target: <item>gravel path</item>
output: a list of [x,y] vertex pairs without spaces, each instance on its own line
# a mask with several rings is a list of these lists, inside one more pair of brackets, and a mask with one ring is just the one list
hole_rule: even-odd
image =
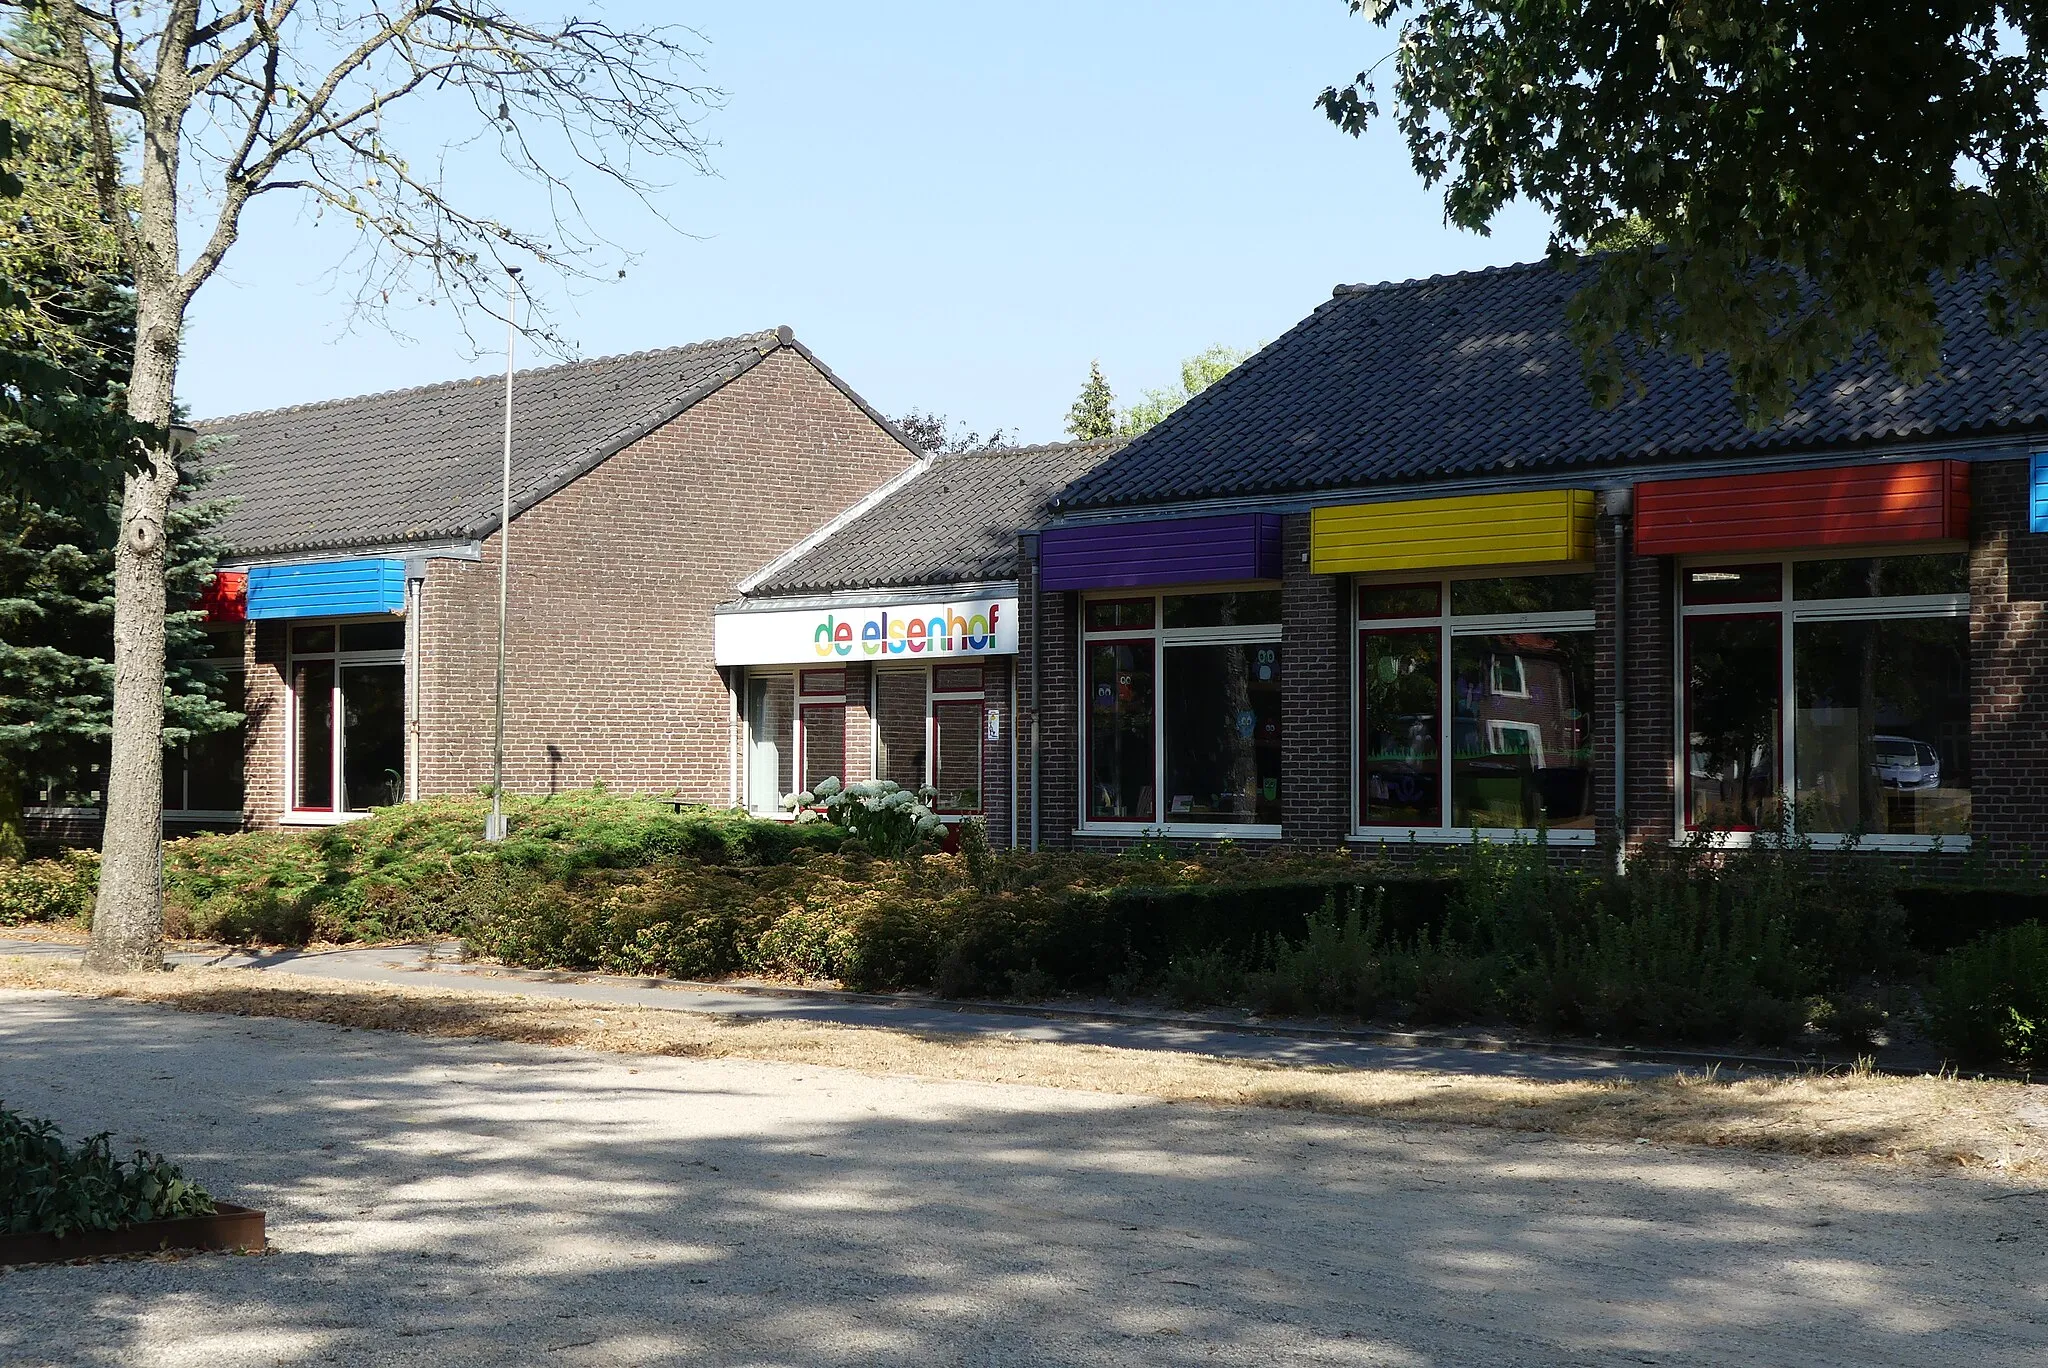
[[630,1057],[374,1033],[272,1019],[200,1017],[127,1003],[0,991],[0,1100],[54,1118],[75,1135],[118,1123],[116,1142],[166,1150],[226,1196],[268,1208],[276,1253],[0,1272],[0,1363],[11,1365],[780,1364],[1935,1365],[2011,1368],[2048,1362],[2048,1192],[1728,1153],[1591,1145],[1489,1131],[1375,1125],[1278,1112],[1215,1110],[1079,1092],[872,1077],[800,1066]]

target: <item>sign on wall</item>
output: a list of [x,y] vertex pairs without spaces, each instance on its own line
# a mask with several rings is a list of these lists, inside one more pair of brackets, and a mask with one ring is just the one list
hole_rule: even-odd
[[719,613],[714,620],[715,662],[719,665],[816,664],[862,661],[910,663],[935,659],[1016,654],[1017,598],[999,597],[889,606]]

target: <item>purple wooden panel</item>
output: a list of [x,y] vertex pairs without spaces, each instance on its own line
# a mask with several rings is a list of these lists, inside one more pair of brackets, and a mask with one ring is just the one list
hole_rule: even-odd
[[1040,537],[1041,583],[1046,589],[1067,590],[1130,587],[1280,578],[1280,517],[1267,514],[1244,514],[1201,518],[1126,522],[1048,529]]

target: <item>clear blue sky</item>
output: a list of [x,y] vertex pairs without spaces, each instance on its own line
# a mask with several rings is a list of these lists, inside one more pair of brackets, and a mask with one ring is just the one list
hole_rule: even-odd
[[[1519,210],[1482,238],[1445,227],[1439,196],[1420,185],[1391,126],[1359,143],[1340,134],[1311,107],[1314,94],[1382,54],[1388,37],[1332,0],[1044,0],[1031,4],[614,1],[614,20],[686,21],[705,32],[705,79],[730,95],[706,121],[717,178],[680,177],[661,205],[687,238],[619,205],[607,228],[645,258],[624,282],[550,294],[582,355],[597,356],[787,325],[883,412],[932,409],[979,428],[1008,427],[1028,440],[1053,440],[1093,358],[1123,399],[1173,379],[1180,358],[1212,344],[1269,341],[1345,282],[1395,279],[1529,259],[1543,249],[1541,217]],[[471,350],[442,309],[413,318],[410,341],[348,321],[348,291],[326,276],[345,240],[293,211],[260,215],[195,307],[180,391],[197,415],[213,416],[490,372],[503,360]]]

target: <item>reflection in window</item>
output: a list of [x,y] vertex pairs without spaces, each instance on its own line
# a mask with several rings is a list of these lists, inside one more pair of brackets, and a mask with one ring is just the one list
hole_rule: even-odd
[[1359,612],[1361,617],[1383,619],[1434,617],[1441,615],[1442,590],[1440,584],[1432,582],[1418,585],[1362,585],[1359,590]]
[[1561,612],[1592,612],[1595,588],[1592,574],[1554,574],[1548,575],[1462,580],[1453,580],[1450,586],[1451,611],[1454,616],[1483,616]]
[[975,812],[982,807],[981,703],[977,701],[940,701],[933,703],[933,729],[936,746],[933,783],[936,793],[935,808],[945,812]]
[[1762,565],[1697,567],[1682,572],[1683,600],[1686,605],[1703,605],[1737,603],[1775,603],[1782,598],[1782,566],[1776,563]]
[[1954,595],[1968,593],[1967,555],[1960,553],[1825,560],[1796,562],[1793,567],[1794,597],[1800,600],[1818,600],[1889,596]]
[[803,767],[800,781],[806,790],[828,778],[844,779],[846,752],[845,708],[842,702],[824,705],[806,705],[802,709]]
[[746,708],[748,739],[748,801],[750,811],[758,815],[773,815],[780,811],[781,799],[793,791],[794,769],[793,739],[794,723],[794,680],[789,674],[749,677]]
[[334,803],[333,770],[333,714],[335,666],[331,660],[299,663],[294,672],[293,690],[297,711],[295,723],[297,757],[294,807],[310,811],[331,811]]
[[1091,819],[1152,821],[1156,818],[1153,781],[1155,756],[1154,646],[1150,641],[1091,644],[1088,651],[1087,692],[1088,725],[1087,752],[1088,815]]
[[404,730],[403,665],[397,664],[343,666],[341,694],[344,721],[342,766],[348,810],[358,812],[399,803],[403,797],[405,737]]
[[1170,646],[1165,655],[1166,820],[1171,822],[1280,824],[1281,699],[1280,647],[1278,643]]
[[1281,593],[1277,589],[1243,592],[1190,595],[1166,595],[1163,600],[1162,623],[1165,628],[1205,628],[1257,624],[1278,624],[1281,619]]
[[1781,658],[1778,616],[1692,617],[1686,629],[1687,712],[1689,737],[1688,818],[1694,827],[1719,830],[1752,830],[1774,825],[1778,776]]
[[1794,762],[1798,823],[1805,830],[1862,834],[1958,835],[1968,833],[1970,816],[1968,623],[1962,617],[1884,621],[1800,622],[1794,628],[1795,727]]
[[1452,825],[1461,828],[1592,828],[1594,824],[1592,740],[1593,655],[1590,631],[1452,637]]
[[[244,801],[244,725],[194,738],[181,747],[166,749],[164,757],[164,806],[167,811],[241,813]],[[241,713],[245,706],[244,676],[240,668],[223,671],[218,700],[225,709]]]
[[1365,632],[1361,639],[1361,825],[1435,827],[1442,824],[1440,753],[1440,633],[1435,629],[1417,631]]
[[927,719],[926,714],[926,671],[921,669],[878,671],[875,677],[876,775],[914,792],[926,782]]

